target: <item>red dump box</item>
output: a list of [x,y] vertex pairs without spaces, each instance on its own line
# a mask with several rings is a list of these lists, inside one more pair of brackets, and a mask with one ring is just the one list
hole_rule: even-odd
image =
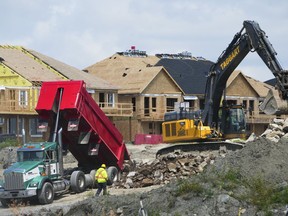
[[115,166],[119,169],[123,170],[123,161],[129,159],[128,152],[124,143],[122,135],[93,99],[86,89],[84,81],[57,81],[53,82],[43,82],[36,110],[39,115],[40,122],[45,122],[49,125],[51,138],[54,134],[57,116],[57,111],[60,103],[59,122],[58,131],[62,126],[62,137],[63,147],[68,149],[78,161],[78,166],[91,169],[97,168],[100,164],[104,163],[108,166]]

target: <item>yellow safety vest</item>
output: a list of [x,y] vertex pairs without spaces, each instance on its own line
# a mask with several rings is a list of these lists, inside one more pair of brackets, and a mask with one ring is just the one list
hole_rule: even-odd
[[106,171],[106,169],[105,169],[101,167],[102,168],[99,168],[96,172],[95,177],[98,183],[105,183],[108,179],[108,175]]

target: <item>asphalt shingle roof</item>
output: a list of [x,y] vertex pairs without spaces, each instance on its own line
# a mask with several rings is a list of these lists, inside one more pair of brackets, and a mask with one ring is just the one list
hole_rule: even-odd
[[186,94],[204,94],[205,92],[206,81],[207,79],[206,77],[210,69],[211,65],[213,65],[213,62],[206,60],[181,59],[167,59],[163,58],[165,59],[161,59],[157,62],[156,66],[163,66],[168,72],[171,76],[178,84],[183,90]]

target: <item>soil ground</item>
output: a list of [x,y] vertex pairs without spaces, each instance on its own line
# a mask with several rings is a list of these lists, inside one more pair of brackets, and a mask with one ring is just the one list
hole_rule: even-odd
[[[127,144],[126,146],[130,155],[131,159],[138,163],[142,162],[144,163],[152,161],[156,158],[156,154],[158,150],[169,145],[165,144],[149,145],[139,145]],[[78,194],[68,193],[57,196],[52,204],[46,205],[45,204],[45,208],[52,209],[61,207],[65,210],[65,206],[67,206],[67,210],[71,205],[84,200],[90,197],[93,197],[97,189],[89,189],[82,193]],[[33,215],[33,212],[37,212],[41,210],[44,206],[42,206],[35,202],[31,202],[31,203],[23,205],[24,206],[19,205],[11,208],[3,208],[0,202],[0,216],[17,215],[25,214],[28,215]],[[122,195],[134,193],[141,193],[149,191],[156,188],[161,187],[158,185],[142,188],[137,188],[125,189],[109,187],[108,190],[109,195]],[[72,158],[65,158],[64,161],[67,161],[64,166],[67,168],[72,167],[76,167],[77,165],[76,161]],[[7,149],[4,149],[0,154],[3,155],[8,155]],[[4,170],[1,165],[0,174],[0,178],[2,178]],[[16,159],[14,155],[9,155],[13,158],[12,161]],[[13,152],[15,153],[16,148]],[[8,159],[6,158],[4,161]]]
[[[121,189],[109,187],[109,196],[94,197],[96,188],[80,194],[65,194],[56,198],[52,204],[42,206],[37,204],[32,204],[24,207],[18,206],[7,209],[0,207],[0,215],[75,215],[79,216],[93,215],[114,216],[119,215],[132,216],[137,215],[140,206],[139,201],[143,200],[144,207],[149,213],[149,215],[157,215],[170,216],[179,215],[212,216],[216,215],[225,216],[235,215],[248,216],[255,215],[259,216],[270,215],[277,216],[286,215],[287,211],[286,206],[288,203],[282,202],[275,206],[269,206],[269,209],[260,208],[248,200],[244,200],[239,195],[243,194],[250,195],[247,187],[239,181],[239,185],[235,185],[234,189],[225,184],[229,180],[227,179],[215,185],[213,180],[210,184],[207,180],[214,179],[215,175],[226,175],[231,170],[237,173],[238,180],[260,179],[268,185],[273,185],[279,190],[287,188],[288,174],[288,162],[287,158],[288,152],[288,135],[282,137],[279,141],[275,142],[262,136],[252,141],[245,144],[244,148],[234,152],[229,152],[223,157],[218,157],[214,162],[208,166],[202,174],[196,175],[191,175],[187,180],[193,182],[188,184],[183,188],[185,193],[179,196],[179,182],[173,181],[163,186],[152,186],[143,188]],[[159,145],[133,145],[128,144],[127,148],[131,155],[131,159],[139,163],[153,161],[156,157],[156,152],[167,145],[163,144]],[[200,185],[199,181],[205,185],[204,194],[199,194],[199,187],[193,187]],[[260,194],[257,197],[253,196],[256,205],[265,194]],[[76,164],[70,163],[64,164],[72,167]]]

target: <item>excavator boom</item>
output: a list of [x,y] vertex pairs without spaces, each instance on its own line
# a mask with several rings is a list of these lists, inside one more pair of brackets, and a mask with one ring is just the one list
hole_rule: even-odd
[[[188,118],[179,119],[181,118],[171,119],[170,117],[176,114],[171,115],[167,114],[169,120],[162,123],[163,137],[164,142],[178,142],[190,140],[190,141],[210,139],[229,138],[244,138],[246,135],[245,113],[241,106],[235,105],[231,106],[226,103],[224,91],[225,90],[227,81],[232,73],[249,52],[257,52],[257,53],[276,78],[276,83],[281,99],[288,99],[288,72],[282,68],[276,57],[277,54],[265,33],[260,27],[257,22],[248,20],[243,22],[243,26],[240,31],[236,33],[230,44],[222,53],[215,64],[211,67],[207,77],[205,92],[205,106],[199,118],[196,118],[194,114],[182,114],[179,116],[188,116]],[[271,105],[275,100],[271,98],[266,103],[270,113],[272,109]]]

